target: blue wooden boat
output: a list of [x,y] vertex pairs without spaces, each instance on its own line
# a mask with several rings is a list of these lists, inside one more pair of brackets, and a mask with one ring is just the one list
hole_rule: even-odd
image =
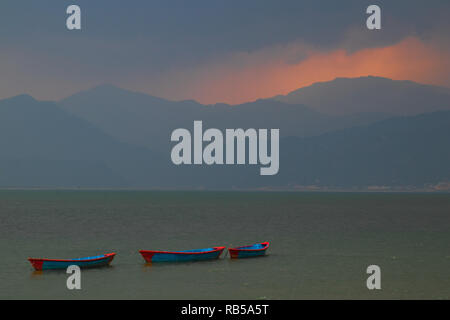
[[181,262],[196,261],[216,259],[218,258],[226,247],[213,247],[209,248],[181,251],[165,251],[143,250],[138,251],[142,255],[146,262],[150,263],[157,262]]
[[261,256],[265,255],[267,250],[269,246],[269,242],[264,242],[255,244],[252,245],[242,246],[234,248],[229,248],[230,257],[233,259],[252,257]]
[[108,265],[111,263],[116,253],[110,253],[96,256],[88,257],[73,259],[44,259],[28,258],[28,259],[34,268],[39,271],[41,270],[54,269],[65,269],[71,265],[76,265],[83,268],[92,267],[98,267]]

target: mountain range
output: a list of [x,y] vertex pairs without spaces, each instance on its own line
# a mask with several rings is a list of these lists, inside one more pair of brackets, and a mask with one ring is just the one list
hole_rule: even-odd
[[[381,188],[420,189],[446,186],[450,180],[450,89],[376,77],[348,79],[341,78],[299,89],[287,95],[236,105],[219,104],[203,105],[194,101],[171,101],[107,85],[103,85],[75,94],[60,101],[38,101],[27,95],[22,95],[0,101],[0,187],[93,188],[234,189],[324,189]],[[258,176],[258,166],[174,166],[170,159],[170,133],[177,128],[192,128],[193,120],[202,120],[205,127],[216,128],[280,128],[280,172],[274,176]]]
[[394,115],[413,115],[423,113],[450,109],[450,88],[427,85],[417,83],[410,81],[401,81],[378,77],[368,76],[370,77],[350,78],[338,78],[333,81],[316,83],[310,86],[301,88],[290,93],[284,96],[277,96],[272,99],[292,104],[304,104],[320,112],[337,115],[345,115],[364,112],[377,112],[388,113]]

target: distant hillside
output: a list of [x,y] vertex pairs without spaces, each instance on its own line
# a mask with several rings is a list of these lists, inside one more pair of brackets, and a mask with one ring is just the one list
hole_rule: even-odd
[[284,139],[280,147],[283,151],[281,160],[283,170],[279,176],[273,179],[278,179],[280,184],[291,184],[346,187],[359,186],[424,186],[428,184],[436,184],[440,182],[450,182],[450,110],[409,117],[399,117],[386,120],[364,127],[357,127],[334,132],[315,137],[303,138],[292,137]]
[[[124,99],[111,108],[113,115],[105,113],[120,129],[113,136],[95,123],[69,113],[56,103],[35,101],[32,97],[24,95],[0,101],[0,187],[77,187],[116,188],[225,189],[260,189],[333,188],[337,189],[398,187],[403,188],[428,188],[438,184],[445,187],[450,180],[450,110],[410,116],[393,117],[372,123],[349,127],[311,136],[282,136],[280,143],[280,170],[276,176],[259,176],[259,165],[249,166],[176,166],[171,163],[170,150],[174,144],[168,140],[173,125],[191,128],[193,120],[202,119],[209,126],[221,128],[222,124],[231,127],[280,127],[289,132],[296,132],[295,127],[301,123],[301,130],[314,130],[314,124],[338,119],[314,111],[302,105],[291,105],[270,100],[262,100],[239,106],[218,105],[214,106],[203,106],[191,101],[182,102],[183,107],[175,103],[155,100],[158,105],[150,108],[144,103],[137,107],[132,100],[127,104],[129,92],[123,90]],[[140,126],[156,126],[145,133],[144,137],[155,140],[163,146],[155,149],[136,145],[125,141],[130,138],[125,135],[127,129],[132,129],[132,120],[142,118],[134,132],[138,136]],[[101,112],[107,109],[106,101],[102,108],[96,108],[89,94],[89,107],[83,104],[79,105],[87,113],[90,106],[100,122]],[[153,113],[153,119],[144,117],[147,112]],[[101,88],[117,92],[116,88]],[[165,118],[171,113],[173,117]]]
[[78,93],[63,100],[58,103],[65,110],[81,118],[90,122],[107,133],[125,142],[150,147],[161,147],[162,144],[166,145],[169,140],[170,134],[168,129],[182,122],[184,117],[187,113],[182,110],[190,110],[191,113],[205,107],[193,101],[174,102],[143,94],[126,90],[109,85],[102,85],[89,90]]
[[162,163],[158,156],[144,149],[119,142],[87,122],[67,113],[51,102],[40,102],[27,95],[23,95],[0,101],[0,187],[30,187],[34,186],[53,187],[59,186],[74,187],[80,186],[87,187],[123,187],[131,184],[138,185],[143,182],[148,183],[158,171],[158,167]]
[[332,116],[318,112],[302,104],[293,105],[273,100],[263,100],[232,106],[225,104],[220,104],[205,106],[193,101],[170,101],[139,93],[129,91],[108,85],[104,85],[78,93],[63,100],[58,103],[67,111],[90,122],[107,133],[122,141],[146,147],[166,153],[169,146],[171,132],[177,128],[192,128],[193,120],[203,120],[204,126],[222,129],[229,128],[279,128],[282,136],[297,136],[301,137],[316,135],[342,128],[371,123],[389,117],[389,114],[373,112],[369,113],[360,113],[347,116]]
[[196,185],[206,188],[217,188],[310,189],[330,188],[335,189],[368,189],[415,188],[431,188],[440,183],[448,184],[450,178],[450,110],[407,117],[396,117],[369,125],[344,129],[317,136],[304,138],[294,137],[283,138],[280,143],[280,172],[274,176],[258,176],[258,166],[249,167],[229,166],[230,167],[182,166],[172,168],[173,173],[191,176]]
[[292,104],[304,104],[319,112],[327,114],[343,115],[364,112],[377,112],[388,113],[398,115],[410,115],[450,109],[450,89],[448,88],[420,84],[410,81],[400,81],[377,77],[362,77],[360,78],[338,78],[332,81],[316,83],[310,86],[298,89],[285,96],[278,96],[273,99]]

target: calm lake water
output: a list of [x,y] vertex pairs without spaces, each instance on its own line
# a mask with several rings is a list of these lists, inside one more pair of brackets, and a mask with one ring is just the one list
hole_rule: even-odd
[[[0,250],[2,258],[0,273],[0,299],[54,299],[120,298],[125,299],[355,299],[403,298],[450,299],[450,194],[280,193],[214,192],[56,191],[0,191]],[[179,250],[223,245],[232,247],[262,241],[271,241],[267,257],[233,261],[222,256],[219,260],[192,263],[147,265],[138,253],[138,249]],[[118,253],[111,267],[82,270],[81,290],[69,291],[66,287],[67,274],[63,271],[34,272],[26,257],[72,258],[94,255],[114,251]],[[366,287],[366,267],[372,264],[380,265],[382,273],[382,290],[370,292]]]

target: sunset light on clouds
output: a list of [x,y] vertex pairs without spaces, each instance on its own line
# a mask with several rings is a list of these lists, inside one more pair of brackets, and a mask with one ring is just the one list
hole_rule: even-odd
[[[335,1],[298,1],[294,0],[263,2],[255,0],[222,2],[201,0],[194,6],[175,0],[179,5],[165,1],[146,1],[129,7],[124,15],[121,1],[108,3],[109,14],[105,14],[101,1],[83,1],[83,9],[90,18],[86,28],[78,32],[68,33],[57,12],[66,12],[62,2],[34,2],[16,0],[5,2],[3,12],[9,12],[0,21],[2,40],[0,44],[0,73],[4,76],[0,86],[0,99],[26,93],[40,100],[60,100],[80,91],[107,84],[172,100],[192,99],[208,104],[223,102],[235,104],[287,93],[319,81],[330,81],[337,77],[358,77],[370,75],[450,87],[450,24],[447,13],[450,8],[450,2],[400,1],[379,1],[383,9],[381,30],[368,30],[366,26],[366,5],[359,0],[342,6]],[[24,4],[38,18],[38,22],[21,14]],[[13,13],[21,19],[11,19]]]
[[[146,300],[146,314],[162,313],[168,319],[230,318],[279,319],[283,313],[305,314],[304,303],[310,300],[332,301],[331,314],[338,312],[334,300],[450,300],[450,0],[192,0],[0,0],[0,253],[0,300]],[[347,314],[373,313],[377,305],[360,312],[346,302]],[[415,302],[412,308],[400,305],[399,312],[418,310]],[[41,307],[41,314],[57,313],[52,309]],[[318,313],[315,301],[310,311]]]
[[[396,80],[409,80],[421,83],[445,86],[450,86],[450,65],[449,52],[413,37],[409,37],[396,44],[384,47],[364,49],[350,53],[342,49],[333,50],[328,52],[322,52],[303,45],[297,45],[267,49],[250,53],[239,53],[227,57],[222,61],[206,64],[195,70],[175,71],[165,76],[177,90],[179,99],[192,98],[202,103],[211,104],[218,102],[223,102],[234,104],[270,97],[280,94],[286,94],[301,87],[307,86],[319,81],[330,81],[337,77],[356,77],[372,75],[384,77]],[[166,90],[161,86],[161,92]]]

